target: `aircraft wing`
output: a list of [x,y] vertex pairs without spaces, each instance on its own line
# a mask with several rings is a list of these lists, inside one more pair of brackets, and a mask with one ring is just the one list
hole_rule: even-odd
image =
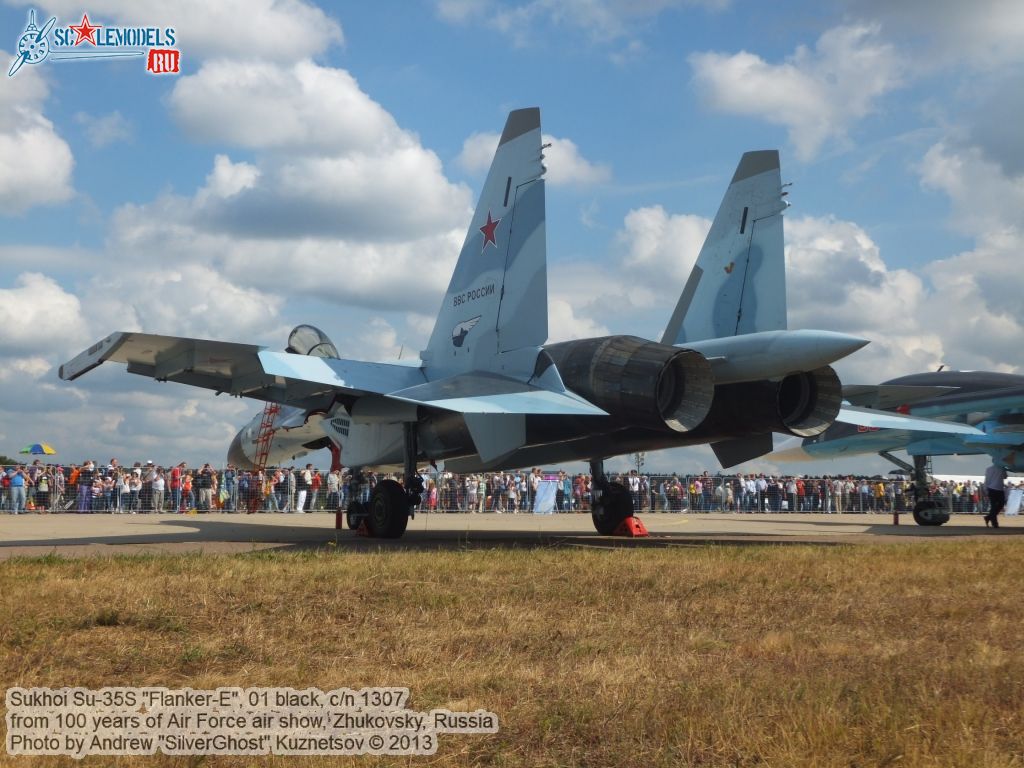
[[126,363],[128,372],[162,381],[171,381],[230,394],[283,403],[309,409],[331,404],[336,394],[361,395],[405,388],[424,381],[420,369],[399,365],[323,358],[294,354],[269,352],[261,346],[228,342],[130,332],[115,332],[60,367],[59,376],[65,380],[74,380],[107,361]]
[[920,431],[947,434],[970,435],[985,435],[982,430],[966,424],[922,418],[884,411],[848,405],[843,405],[835,421],[876,429],[894,429]]
[[855,406],[861,406],[878,409],[893,409],[903,405],[908,405],[925,400],[935,398],[956,390],[958,387],[940,386],[898,385],[843,385],[842,390],[843,398]]
[[[389,363],[376,363],[272,351],[260,346],[227,342],[119,331],[98,342],[62,366],[59,373],[62,380],[74,380],[107,361],[126,363],[129,372],[163,381],[171,381],[230,394],[283,403],[308,410],[329,408],[338,395],[357,397],[380,395],[397,405],[407,403],[463,413],[522,414],[606,415],[604,411],[568,391],[553,391],[494,374],[464,374],[428,383],[420,367]],[[374,409],[379,418],[380,407]]]

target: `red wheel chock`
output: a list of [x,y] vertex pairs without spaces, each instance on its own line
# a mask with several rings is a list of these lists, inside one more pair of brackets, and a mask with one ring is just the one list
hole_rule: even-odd
[[371,535],[366,521],[364,518],[360,523],[355,532],[358,536],[368,537]]
[[615,530],[612,535],[632,538],[649,536],[649,532],[641,521],[637,518],[632,516],[624,519]]

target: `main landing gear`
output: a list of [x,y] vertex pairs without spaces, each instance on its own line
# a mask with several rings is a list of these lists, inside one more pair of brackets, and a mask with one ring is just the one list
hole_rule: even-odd
[[928,498],[929,474],[929,456],[913,456],[913,466],[894,456],[888,452],[884,451],[878,454],[904,470],[912,473],[915,502],[912,514],[915,523],[921,526],[940,526],[949,521],[950,517],[945,504],[938,500]]
[[949,521],[950,517],[939,503],[933,500],[922,500],[915,503],[913,514],[914,521],[919,525],[924,526],[940,526]]
[[940,526],[949,521],[950,517],[944,505],[933,499],[921,498],[923,490],[926,494],[928,486],[928,456],[914,456],[914,471],[915,505],[913,511],[913,518],[918,525],[925,526]]
[[[422,479],[416,471],[417,442],[415,423],[405,423],[404,428],[404,486],[393,480],[387,479],[378,482],[371,493],[368,504],[357,501],[350,502],[346,514],[348,528],[361,531],[372,537],[397,539],[403,536],[414,508],[420,503],[423,490]],[[353,468],[350,498],[358,499],[361,473]]]
[[599,534],[606,535],[615,535],[626,518],[632,518],[634,514],[632,499],[628,489],[621,483],[608,481],[605,475],[603,459],[593,459],[589,462],[592,479],[592,521]]

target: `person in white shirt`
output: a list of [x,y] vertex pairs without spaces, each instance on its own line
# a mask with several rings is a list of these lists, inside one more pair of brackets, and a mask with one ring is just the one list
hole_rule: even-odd
[[155,476],[152,482],[152,504],[154,512],[161,513],[163,512],[166,481],[164,472],[161,466],[155,473]]
[[470,475],[464,480],[465,488],[466,509],[470,512],[476,512],[477,504],[477,497],[478,481],[476,475]]
[[766,497],[768,484],[763,474],[761,474],[756,481],[756,500],[758,511],[763,513],[766,509]]
[[327,507],[332,510],[337,509],[341,506],[341,501],[339,496],[339,492],[341,483],[341,473],[337,470],[331,470],[328,474],[326,479],[327,497]]
[[1000,528],[997,517],[1005,505],[1005,494],[1004,485],[1007,475],[1006,468],[994,462],[985,470],[985,485],[990,504],[990,511],[984,518],[987,528],[990,524],[994,528]]
[[306,468],[295,473],[296,487],[297,491],[296,496],[295,513],[306,513],[306,500],[308,492],[312,484],[312,464],[307,464]]
[[636,470],[631,470],[628,479],[628,487],[631,497],[634,511],[638,512],[641,508],[640,487],[640,478]]

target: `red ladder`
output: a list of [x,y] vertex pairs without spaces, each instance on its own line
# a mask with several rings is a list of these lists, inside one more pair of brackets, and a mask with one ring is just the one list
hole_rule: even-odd
[[265,470],[273,437],[276,431],[274,424],[276,417],[280,410],[280,404],[272,402],[268,402],[265,407],[255,442],[256,454],[253,462],[252,481],[250,485],[250,495],[247,513],[251,514],[256,512],[262,499],[262,487],[252,487],[259,482],[259,476]]

